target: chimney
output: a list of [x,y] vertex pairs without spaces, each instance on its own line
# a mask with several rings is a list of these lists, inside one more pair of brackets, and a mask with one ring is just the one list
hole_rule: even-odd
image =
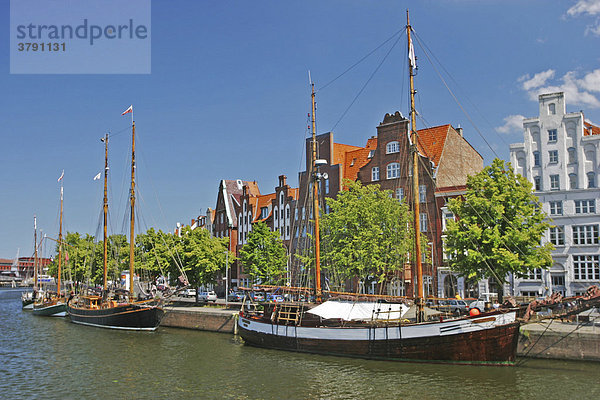
[[456,129],[455,129],[458,134],[462,137],[463,137],[463,129],[460,125],[460,123]]
[[286,185],[286,179],[287,179],[286,175],[280,175],[279,178],[279,187],[282,187]]

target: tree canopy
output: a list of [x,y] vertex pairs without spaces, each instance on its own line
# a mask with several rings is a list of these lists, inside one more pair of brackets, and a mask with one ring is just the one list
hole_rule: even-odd
[[[323,269],[332,273],[341,273],[341,279],[357,277],[367,280],[372,276],[381,283],[394,272],[403,269],[413,248],[414,238],[413,223],[406,203],[393,198],[391,191],[382,191],[378,185],[364,185],[345,179],[344,184],[347,190],[339,192],[335,199],[326,198],[331,212],[324,214],[321,228]],[[422,242],[426,243],[426,239],[422,235]]]
[[247,242],[240,251],[240,259],[246,273],[249,274],[254,282],[259,282],[263,284],[279,285],[284,283],[286,278],[287,258],[287,252],[285,248],[278,232],[270,230],[264,222],[260,221],[252,225],[252,229],[249,233]]
[[553,246],[549,243],[540,246],[542,235],[551,226],[545,221],[546,215],[541,210],[539,201],[532,191],[532,184],[523,177],[514,173],[510,164],[496,158],[492,163],[476,175],[469,177],[467,181],[467,190],[464,198],[457,198],[449,200],[448,207],[456,217],[456,221],[449,221],[447,226],[446,251],[450,256],[450,268],[470,279],[494,278],[499,284],[499,296],[502,296],[502,285],[510,272],[521,278],[528,272],[536,268],[548,268],[552,263],[551,253]]

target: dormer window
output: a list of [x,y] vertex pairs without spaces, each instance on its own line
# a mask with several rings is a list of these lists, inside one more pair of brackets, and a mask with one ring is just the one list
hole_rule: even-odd
[[393,141],[386,144],[386,154],[398,153],[399,151],[399,142],[397,141]]
[[368,156],[369,159],[373,158],[374,154],[375,154],[375,150],[370,150]]

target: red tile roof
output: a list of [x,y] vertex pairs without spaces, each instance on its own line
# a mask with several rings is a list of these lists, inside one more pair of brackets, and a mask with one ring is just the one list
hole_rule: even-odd
[[600,127],[598,127],[586,121],[584,121],[584,125],[585,127],[584,132],[584,136],[596,135],[600,135]]
[[[267,207],[272,204],[270,202],[276,198],[276,193],[272,193],[270,194],[262,195],[249,199],[250,203],[253,207],[254,212],[253,221],[257,221],[261,219],[261,210],[263,207]],[[271,212],[270,209],[269,216]]]
[[377,137],[373,137],[368,139],[365,147],[345,153],[345,159],[343,173],[343,178],[348,179],[355,181],[357,180],[359,170],[371,160],[368,157],[371,150],[375,150],[377,147]]
[[437,166],[440,160],[449,129],[452,129],[451,125],[447,124],[445,125],[425,129],[417,130],[418,138],[418,147],[420,152],[431,160]]

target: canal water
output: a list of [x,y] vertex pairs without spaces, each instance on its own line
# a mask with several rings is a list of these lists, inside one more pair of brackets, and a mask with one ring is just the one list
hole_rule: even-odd
[[66,318],[37,317],[21,310],[19,290],[0,288],[0,399],[38,398],[43,399],[113,399],[407,399],[525,399],[594,398],[600,395],[600,363],[529,360],[519,367],[496,367],[411,364],[311,355],[260,349],[245,346],[232,335],[160,327],[156,332],[132,332],[108,330],[75,325]]

